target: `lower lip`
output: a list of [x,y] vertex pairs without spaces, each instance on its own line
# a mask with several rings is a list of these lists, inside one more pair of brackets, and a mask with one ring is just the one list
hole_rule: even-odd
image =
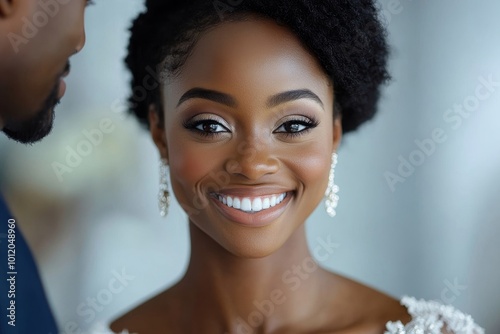
[[66,91],[66,84],[64,80],[65,79],[60,79],[59,86],[58,97],[59,99],[63,97]]
[[269,225],[282,215],[291,201],[292,197],[292,192],[287,192],[287,194],[283,201],[275,206],[268,209],[262,210],[258,212],[245,212],[237,209],[231,208],[226,205],[222,203],[217,199],[213,197],[210,198],[216,205],[220,212],[228,219],[234,222],[244,226],[251,227],[261,227]]

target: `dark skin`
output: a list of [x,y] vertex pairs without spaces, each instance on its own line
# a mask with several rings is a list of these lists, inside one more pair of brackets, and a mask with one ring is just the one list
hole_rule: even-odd
[[[312,255],[306,241],[304,222],[321,201],[327,185],[332,153],[336,151],[342,136],[340,116],[334,116],[334,87],[316,60],[290,31],[270,21],[257,18],[243,22],[225,23],[205,33],[198,42],[179,75],[162,86],[164,119],[162,124],[153,106],[150,113],[151,133],[162,157],[169,161],[172,187],[176,197],[190,217],[191,255],[188,271],[179,283],[115,320],[111,327],[115,333],[127,329],[133,333],[312,333],[383,333],[387,321],[410,321],[405,308],[396,300],[380,292],[325,270],[311,262]],[[250,197],[286,193],[279,215],[270,220],[252,213],[226,214],[212,193]],[[224,99],[212,99],[213,95],[199,94],[179,104],[184,93],[195,87],[224,94]],[[312,92],[268,103],[278,94],[297,90]],[[258,308],[255,304],[269,302],[265,317],[251,319]],[[296,275],[300,278],[292,285],[285,273],[298,268]],[[308,270],[300,268],[306,262]],[[242,320],[247,324],[244,331]]]
[[47,22],[36,27],[36,32],[29,35],[24,34],[26,22],[30,22],[34,26],[33,17],[49,17],[41,5],[41,1],[9,0],[0,0],[0,48],[1,52],[0,63],[0,129],[9,132],[10,137],[25,143],[33,143],[45,137],[51,130],[55,104],[64,96],[66,84],[63,79],[68,73],[68,62],[70,57],[80,51],[85,43],[84,20],[85,7],[90,2],[86,0],[70,1],[52,8],[53,12]]

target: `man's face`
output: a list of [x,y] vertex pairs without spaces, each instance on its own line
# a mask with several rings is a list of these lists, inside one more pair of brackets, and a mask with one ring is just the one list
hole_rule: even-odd
[[0,30],[2,35],[7,37],[0,42],[1,51],[0,58],[0,123],[3,127],[3,131],[12,139],[25,143],[33,143],[45,137],[51,130],[54,117],[54,108],[64,94],[66,86],[63,77],[69,73],[69,58],[83,48],[85,42],[84,21],[84,12],[89,0],[13,0],[9,1],[0,1]]

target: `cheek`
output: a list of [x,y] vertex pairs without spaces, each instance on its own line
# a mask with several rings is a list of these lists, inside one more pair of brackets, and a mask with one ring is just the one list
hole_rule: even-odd
[[207,145],[196,141],[183,131],[173,127],[167,136],[168,148],[168,154],[172,183],[178,185],[178,196],[186,196],[192,199],[193,195],[202,195],[199,191],[204,189],[200,189],[201,182],[206,187],[214,172],[220,169],[223,164],[224,154],[214,148],[207,148]]
[[213,163],[214,159],[210,159],[210,156],[209,151],[197,148],[196,145],[190,144],[182,145],[179,141],[169,148],[169,163],[172,177],[175,177],[176,181],[186,187],[194,187],[213,167]]
[[308,195],[306,196],[314,202],[318,201],[323,197],[328,181],[328,176],[331,164],[331,156],[332,150],[331,145],[327,145],[323,142],[313,144],[296,151],[291,158],[287,158],[287,165],[303,188],[302,191]]
[[70,1],[70,4],[60,5],[59,9],[54,17],[49,17],[48,23],[40,27],[35,39],[39,45],[39,53],[43,53],[48,59],[52,59],[58,68],[61,62],[65,63],[67,59],[73,55],[77,50],[77,48],[84,38],[84,11],[85,9],[83,1]]
[[316,147],[316,149],[310,150],[304,152],[299,159],[297,159],[295,168],[306,186],[309,185],[313,186],[317,182],[321,183],[325,183],[326,179],[325,176],[328,175],[331,160],[330,153],[331,151],[325,149],[321,147]]

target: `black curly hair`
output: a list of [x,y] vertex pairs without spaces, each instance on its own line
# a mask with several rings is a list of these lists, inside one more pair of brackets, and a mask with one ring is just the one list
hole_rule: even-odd
[[[133,22],[126,63],[132,74],[131,85],[133,92],[129,100],[129,109],[139,120],[141,124],[148,126],[148,112],[150,104],[160,105],[160,81],[179,72],[201,34],[207,29],[223,22],[243,20],[251,15],[268,18],[287,27],[301,40],[303,44],[317,59],[333,83],[336,103],[334,110],[342,115],[343,133],[355,130],[360,124],[374,117],[380,93],[380,86],[390,78],[387,69],[388,49],[385,29],[381,23],[373,0],[214,0],[146,0],[146,11],[139,15]],[[153,76],[158,80],[156,85],[147,84],[147,78]]]

